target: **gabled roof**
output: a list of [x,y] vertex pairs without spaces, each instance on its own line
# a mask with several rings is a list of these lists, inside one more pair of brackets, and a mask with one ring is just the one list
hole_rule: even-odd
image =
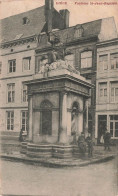
[[[6,41],[4,42],[10,41],[16,39],[18,39],[20,36],[20,34],[22,38],[32,36],[32,35],[41,33],[42,30],[45,24],[45,17],[44,13],[45,6],[43,6],[32,10],[19,14],[12,16],[9,17],[1,20],[0,23],[0,33],[1,41]],[[28,24],[24,24],[23,26],[23,18],[27,17],[29,21]]]

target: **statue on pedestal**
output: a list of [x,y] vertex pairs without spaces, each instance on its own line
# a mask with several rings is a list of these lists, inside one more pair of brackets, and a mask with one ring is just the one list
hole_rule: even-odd
[[66,57],[70,54],[65,54],[64,50],[62,47],[60,50],[60,47],[58,51],[55,51],[54,49],[50,52],[48,52],[47,57],[43,59],[41,65],[39,73],[48,73],[50,71],[54,70],[67,69],[69,71],[80,75],[79,71],[76,70],[73,64],[73,60],[71,58],[70,62]]

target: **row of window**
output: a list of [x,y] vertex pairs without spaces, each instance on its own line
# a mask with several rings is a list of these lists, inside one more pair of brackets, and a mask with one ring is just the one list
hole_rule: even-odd
[[[88,68],[92,67],[92,51],[84,51],[86,52],[82,52],[81,55],[81,68]],[[100,55],[99,58],[99,71],[107,70],[108,68],[108,55]],[[118,53],[112,53],[114,54],[110,54],[110,67],[111,65],[110,69],[118,69]],[[67,55],[65,58],[65,60],[67,60],[70,64],[74,66],[74,54],[69,54],[71,55]],[[38,70],[40,70],[40,67],[43,65],[41,64],[45,64],[45,59],[41,60],[41,56],[39,56],[38,61]]]
[[[86,52],[82,52],[81,55],[81,68],[88,68],[92,67],[92,51],[88,51]],[[107,54],[105,55],[100,55],[99,58],[99,71],[107,70],[108,68],[108,56]],[[110,69],[118,69],[118,53],[113,53],[115,54],[110,54]],[[30,70],[31,62],[31,57],[25,57],[24,59],[23,57],[22,67],[23,65],[22,70],[25,71]],[[9,73],[16,72],[16,59],[13,59],[8,61],[8,71]],[[75,66],[74,65],[74,54],[69,54],[71,55],[67,55],[65,59],[69,61],[71,65]],[[45,60],[41,60],[39,56],[38,65],[38,69],[39,71],[41,66]],[[0,72],[1,74],[2,65],[1,63],[0,66]]]
[[[99,97],[100,99],[98,100],[103,101],[107,101],[108,92],[110,93],[110,101],[113,102],[118,102],[118,82],[111,82],[110,85],[110,91],[108,91],[107,87],[107,82],[103,82],[105,83],[99,83]],[[7,85],[8,95],[8,103],[13,102],[15,102],[15,85],[16,84],[12,83]],[[25,85],[23,85],[22,92],[22,100],[23,102],[27,102],[27,86]]]
[[107,82],[103,83],[99,83],[99,97],[100,99],[98,100],[106,102],[107,100],[108,94],[109,92],[110,97],[110,101],[113,102],[118,102],[118,82],[111,82],[110,84],[110,88],[108,91],[107,86]]
[[[108,63],[109,59],[108,61],[108,55],[100,55],[99,58],[99,71],[107,70],[108,68]],[[113,53],[115,54],[110,54],[110,69],[118,69],[118,53]]]
[[[82,52],[81,55],[81,68],[88,68],[92,67],[92,51],[87,51],[89,52]],[[42,59],[42,56],[38,56],[37,59],[37,63],[38,71],[40,71],[41,67],[47,63],[48,63],[48,57],[45,59],[46,58]],[[72,66],[75,66],[75,62],[74,58],[75,60],[75,56],[74,54],[70,54],[65,56],[65,60],[69,62],[68,63]]]
[[[51,135],[51,133],[52,127],[51,129],[52,123],[51,125],[52,119],[51,121],[52,117],[51,111],[46,111],[42,112],[42,134],[47,134]],[[110,132],[113,138],[114,137],[118,137],[118,115],[110,115]],[[22,111],[21,114],[21,128],[23,131],[27,131],[28,129],[28,111]],[[7,111],[7,130],[14,130],[14,111]],[[98,122],[102,125],[101,127],[103,126],[103,128],[106,126],[107,118],[106,120],[106,115],[104,116],[102,116],[102,121],[100,121]],[[105,120],[104,118],[105,116]],[[99,128],[101,129],[103,129],[101,128]]]
[[[22,70],[25,71],[30,70],[31,61],[31,57],[25,57],[27,58],[23,58],[22,65]],[[16,72],[16,59],[12,59],[14,60],[9,60],[8,63],[8,71],[9,73]]]
[[[13,83],[7,85],[8,97],[7,95],[8,99],[8,103],[16,102],[15,101],[15,84]],[[27,102],[27,86],[25,85],[23,85],[22,92],[22,100],[23,102]]]
[[[6,112],[7,114],[7,130],[14,130],[14,111],[8,111]],[[27,131],[28,129],[27,130],[28,126],[27,128],[28,124],[28,111],[22,111],[21,114],[21,128],[23,131]]]
[[[118,115],[110,115],[109,118],[109,123],[108,128],[109,126],[108,130],[111,134],[111,135],[113,138],[118,137]],[[105,129],[106,128],[108,123],[107,120],[107,115],[99,115],[98,118],[98,135],[100,135],[100,136],[104,133]]]
[[[87,51],[89,52],[85,52],[81,53],[81,68],[87,68],[92,67],[92,51]],[[22,70],[25,71],[30,70],[31,61],[31,57],[27,57],[23,58],[22,66]],[[8,73],[11,73],[16,72],[16,59],[11,59],[13,60],[9,60],[8,63]],[[74,66],[74,54],[69,54],[71,55],[67,55],[65,58],[70,64],[70,65]],[[42,65],[43,64],[47,63],[45,59],[43,60],[39,59],[41,58],[39,56],[38,65],[38,70],[40,70],[40,68]],[[2,65],[1,63],[0,66],[0,72],[1,74]]]
[[[40,116],[42,116],[41,120],[42,118],[41,125],[41,132],[44,136],[46,134],[51,135],[52,133],[52,112],[48,110],[44,110],[43,112],[42,110],[42,115]],[[22,111],[21,114],[21,128],[23,131],[27,131],[28,129],[28,111]],[[7,111],[7,130],[14,130],[14,111]]]

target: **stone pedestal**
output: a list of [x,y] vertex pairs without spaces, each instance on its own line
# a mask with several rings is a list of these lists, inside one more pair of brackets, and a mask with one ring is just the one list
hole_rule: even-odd
[[26,151],[27,156],[31,157],[35,157],[37,158],[40,157],[38,158],[44,157],[42,158],[46,157],[47,158],[52,157],[52,146],[50,145],[43,144],[39,145],[33,144],[28,144],[27,147],[27,153]]
[[[64,157],[68,157],[72,156],[72,148],[70,145],[73,136],[71,135],[72,107],[75,102],[78,107],[78,115],[76,118],[76,122],[77,134],[82,131],[83,125],[83,121],[84,115],[83,117],[84,106],[83,102],[89,97],[89,89],[91,88],[91,84],[89,83],[81,76],[64,69],[60,70],[49,72],[48,77],[45,77],[41,74],[34,76],[34,79],[25,83],[28,87],[28,104],[29,118],[28,122],[29,126],[28,135],[28,141],[33,144],[27,144],[27,156],[35,156],[39,157],[44,156],[51,156],[63,158]],[[24,144],[24,152],[26,148]]]
[[61,159],[66,158],[67,159],[68,158],[72,158],[73,154],[73,146],[69,145],[64,146],[60,145],[54,145],[52,148],[52,157],[57,158],[63,158]]

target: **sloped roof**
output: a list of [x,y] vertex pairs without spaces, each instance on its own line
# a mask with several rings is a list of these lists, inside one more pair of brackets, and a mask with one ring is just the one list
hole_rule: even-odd
[[[83,36],[81,37],[87,37],[97,35],[99,35],[101,29],[101,25],[102,19],[98,20],[82,24],[81,23],[81,27],[82,27],[84,31],[83,32]],[[71,41],[74,39],[74,35],[76,26],[75,26],[59,31],[58,33],[57,31],[57,35],[59,33],[61,40],[64,41],[64,40]]]
[[[44,6],[19,14],[0,20],[0,42],[6,42],[15,40],[35,35],[39,35],[45,28],[46,24],[45,17],[45,6]],[[61,42],[63,42],[63,43],[72,41],[77,38],[74,37],[75,30],[76,26],[81,27],[83,28],[83,32],[82,39],[87,38],[85,37],[97,36],[101,39],[105,39],[105,37],[109,39],[113,38],[112,39],[117,37],[117,32],[115,32],[115,24],[114,19],[115,18],[111,17],[110,18],[102,19],[97,20],[81,24],[64,29],[60,26],[59,29],[63,29],[64,30],[60,30],[53,32],[58,36],[59,36]],[[47,37],[46,35],[42,35],[40,41],[40,45],[42,46],[46,45],[47,41]],[[27,17],[29,21],[28,24],[23,25],[23,18]],[[108,31],[106,27],[109,25],[111,28],[110,36],[108,36]],[[58,13],[60,17],[60,21],[63,23],[61,19],[61,15]],[[55,9],[54,10],[57,12]],[[55,29],[55,24],[54,27]],[[102,33],[101,31],[102,28]]]
[[[98,20],[86,23],[80,25],[83,29],[83,34],[82,39],[86,38],[87,37],[98,36],[100,34],[101,28],[102,19],[100,19]],[[53,31],[53,34],[60,38],[60,41],[63,43],[67,43],[73,41],[74,39],[78,39],[74,37],[75,30],[76,26],[74,26],[61,30]],[[42,35],[40,41],[40,47],[41,47],[46,45],[47,35]],[[81,40],[81,37],[80,38]]]
[[[53,31],[53,34],[60,38],[60,42],[65,43],[67,43],[78,39],[83,40],[87,38],[87,39],[91,37],[97,36],[99,41],[103,40],[101,39],[106,40],[116,38],[118,37],[117,30],[115,26],[115,24],[114,17],[110,17],[106,18],[100,19],[93,21],[81,24],[78,24],[75,26],[70,27],[66,29],[61,30]],[[75,34],[75,32],[76,26],[80,26],[83,30],[83,34],[82,37],[78,37],[78,38],[74,36]],[[46,46],[46,42],[47,38],[45,37],[48,35],[42,35],[41,40],[40,38],[40,43],[39,50],[40,48],[40,47],[44,47]],[[110,32],[106,27],[106,26],[110,26],[111,28]],[[47,46],[49,45],[47,42]]]
[[[44,13],[45,6],[43,6],[32,10],[19,14],[12,16],[9,17],[1,20],[0,23],[0,33],[1,41],[9,41],[13,40],[21,35],[23,37],[21,38],[31,36],[35,34],[39,34],[42,30],[44,26],[45,22],[45,17]],[[29,23],[24,25],[23,24],[23,18],[25,18],[26,16],[29,20]]]

